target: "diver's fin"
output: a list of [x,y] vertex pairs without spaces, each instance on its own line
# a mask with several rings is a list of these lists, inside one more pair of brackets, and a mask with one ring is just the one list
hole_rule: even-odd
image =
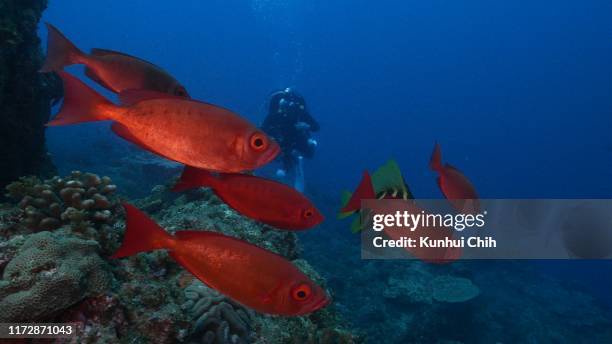
[[441,150],[439,145],[436,141],[431,157],[430,162],[430,169],[435,171],[439,171],[442,169],[441,158]]
[[130,204],[124,203],[123,205],[126,212],[126,229],[121,247],[113,254],[112,258],[120,258],[134,255],[138,253],[162,249],[172,249],[174,242],[174,238],[144,213]]
[[297,161],[298,159],[296,166],[295,166],[293,187],[298,191],[303,194],[305,187],[304,173],[303,166],[303,158],[298,156]]
[[216,182],[216,178],[211,172],[201,169],[189,166],[185,166],[181,176],[179,180],[175,185],[172,190],[174,192],[178,192],[194,188],[203,187],[212,187],[213,189]]
[[[346,190],[342,192],[341,197],[341,208],[345,207],[348,203],[351,197],[352,193]],[[354,211],[350,211],[348,212],[339,212],[337,216],[338,219],[343,219],[347,217],[348,217],[354,213]]]
[[389,160],[386,164],[377,169],[372,175],[372,181],[374,189],[376,193],[385,192],[389,193],[389,191],[394,190],[397,194],[397,198],[411,199],[415,198],[406,184],[402,176],[400,168],[395,160]]
[[365,199],[375,199],[375,194],[372,183],[371,178],[368,172],[364,171],[362,179],[359,185],[345,206],[341,210],[342,213],[356,211],[361,209],[361,201]]
[[46,24],[48,31],[47,55],[43,65],[39,71],[45,73],[55,71],[61,71],[66,66],[81,63],[86,59],[84,53],[80,50],[55,27],[47,22]]
[[68,73],[63,71],[58,71],[57,73],[63,81],[64,97],[62,106],[58,114],[52,120],[47,123],[47,126],[56,126],[81,123],[86,122],[101,121],[113,119],[109,115],[113,112],[112,109],[117,107],[107,99],[75,77]]

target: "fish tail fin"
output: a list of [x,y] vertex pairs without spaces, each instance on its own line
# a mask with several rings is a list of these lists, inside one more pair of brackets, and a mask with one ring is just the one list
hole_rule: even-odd
[[174,192],[178,192],[199,187],[211,187],[215,184],[216,178],[212,173],[206,170],[201,169],[189,166],[185,166],[178,182],[174,186],[172,190]]
[[162,249],[172,249],[174,246],[174,238],[144,213],[130,204],[124,203],[123,205],[126,212],[126,229],[122,245],[113,255],[112,258],[120,258],[134,255],[138,253]]
[[[343,208],[347,205],[351,198],[352,194],[350,191],[344,190],[341,195],[341,207]],[[340,211],[337,216],[338,219],[342,219],[348,217],[354,213],[354,211],[344,212]]]
[[372,175],[372,181],[375,192],[385,191],[395,198],[410,199],[415,199],[408,186],[405,182],[400,169],[396,161],[394,160],[389,160],[386,164],[377,169]]
[[432,155],[430,161],[430,168],[435,171],[439,171],[442,169],[441,156],[441,150],[439,145],[436,141]]
[[79,49],[69,40],[55,27],[47,22],[46,24],[48,31],[48,37],[47,54],[46,59],[40,71],[44,73],[61,70],[66,66],[74,64],[82,63],[85,58],[85,54]]
[[47,123],[47,126],[57,126],[87,122],[108,120],[112,119],[109,115],[113,113],[112,109],[117,107],[107,99],[75,77],[63,71],[58,71],[58,75],[62,78],[64,87],[64,98],[62,106],[59,112],[51,121]]
[[346,204],[341,210],[341,213],[356,211],[361,209],[361,199],[373,199],[376,197],[372,183],[371,177],[367,171],[364,171],[362,179],[359,185]]

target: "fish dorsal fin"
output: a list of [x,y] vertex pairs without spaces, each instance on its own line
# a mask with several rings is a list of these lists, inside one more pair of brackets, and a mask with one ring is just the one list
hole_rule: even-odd
[[201,187],[209,187],[214,189],[218,178],[209,171],[186,165],[183,170],[178,182],[175,185],[172,190],[174,192],[178,192],[190,189]]
[[375,194],[372,183],[371,178],[368,172],[364,171],[362,179],[359,184],[355,191],[351,196],[348,202],[343,206],[339,212],[342,213],[354,212],[361,209],[361,201],[365,199],[375,199]]
[[231,110],[214,104],[174,95],[162,92],[140,89],[128,89],[122,91],[118,94],[121,106],[130,106],[143,101],[158,99],[172,99],[179,100],[183,102],[188,102],[200,104],[201,107],[207,111],[216,111],[238,116],[238,115]]
[[374,189],[377,195],[384,193],[391,195],[395,194],[395,197],[412,199],[414,198],[403,178],[399,167],[395,160],[389,160],[388,162],[376,170],[372,175],[372,182],[374,186]]
[[446,163],[445,166],[447,168],[455,171],[460,172],[459,169],[458,169],[452,165],[448,163]]
[[180,239],[187,241],[191,241],[204,238],[208,238],[227,237],[227,236],[219,233],[205,230],[182,230],[175,232],[175,236]]
[[155,99],[168,99],[187,100],[186,98],[172,95],[166,93],[148,90],[138,89],[129,89],[120,92],[119,97],[121,105],[130,106],[143,101]]
[[130,58],[141,61],[145,63],[155,67],[161,69],[161,68],[150,62],[141,58],[124,53],[117,51],[107,49],[97,48],[92,48],[91,51],[91,55],[96,56],[110,56],[114,55],[118,56],[122,56]]

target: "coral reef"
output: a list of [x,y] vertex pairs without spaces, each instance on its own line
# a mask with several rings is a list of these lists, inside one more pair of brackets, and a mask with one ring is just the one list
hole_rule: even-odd
[[[577,282],[567,283],[567,275],[551,277],[547,263],[533,263],[522,261],[460,261],[445,265],[429,264],[414,260],[360,260],[360,237],[347,235],[350,222],[336,223],[327,220],[317,231],[300,235],[300,243],[304,250],[303,257],[323,275],[334,294],[334,306],[354,328],[361,331],[367,343],[537,343],[612,342],[612,314],[606,304],[590,295],[593,285],[581,286]],[[325,213],[332,214],[337,211],[337,201],[327,199],[323,195],[312,198]],[[592,262],[575,262],[577,267],[591,266]],[[605,271],[609,264],[598,267]]]
[[[360,257],[359,238],[338,234],[347,231],[347,223],[338,225],[326,222],[316,235],[300,237],[304,250],[304,257],[324,275],[335,296],[334,305],[352,325],[363,332],[364,340],[369,343],[491,343],[502,342],[529,343],[552,342],[612,342],[612,317],[609,309],[587,294],[584,288],[568,285],[547,275],[526,262],[493,262],[461,261],[446,265],[427,264],[419,261],[395,261],[342,259],[346,257]],[[342,255],[329,255],[330,249]]]
[[447,275],[438,276],[432,275],[421,275],[420,278],[409,279],[401,278],[397,276],[391,276],[383,293],[384,297],[389,299],[406,301],[410,303],[425,303],[430,304],[434,302],[446,302],[451,303],[466,302],[478,296],[480,292],[479,288],[466,278]]
[[0,147],[0,189],[20,176],[32,174],[50,176],[54,169],[46,152],[44,136],[44,125],[49,118],[51,101],[61,96],[61,82],[52,74],[42,74],[37,72],[42,64],[42,54],[37,33],[37,25],[41,15],[47,4],[46,0],[21,1],[17,0],[0,0],[0,108],[2,112],[0,119],[0,136],[2,140]]
[[[227,298],[196,280],[185,289],[186,302],[183,306],[195,321],[189,343],[249,343],[270,344],[293,343],[344,344],[355,343],[360,340],[354,334],[340,326],[342,322],[333,309],[325,309],[309,316],[299,317],[276,317],[257,313]],[[303,259],[293,262],[313,278],[323,281]]]
[[472,281],[466,278],[449,276],[439,276],[434,278],[431,284],[432,288],[432,299],[439,302],[446,302],[451,303],[466,302],[476,297],[481,293],[478,287],[472,283]]
[[[333,306],[307,316],[288,318],[258,314],[206,287],[183,269],[164,250],[141,254],[122,260],[108,258],[119,246],[123,230],[123,212],[119,210],[114,184],[109,179],[78,171],[65,178],[56,177],[45,181],[33,177],[23,178],[6,188],[14,205],[0,205],[0,255],[0,307],[3,311],[0,321],[35,320],[61,322],[80,322],[83,326],[75,341],[81,343],[145,342],[150,343],[354,343],[359,340],[346,326]],[[215,230],[244,239],[285,256],[323,287],[326,281],[300,256],[300,251],[295,234],[272,229],[241,216],[222,203],[210,190],[201,189],[179,194],[168,192],[169,186],[157,186],[148,197],[137,202],[169,231],[190,228]],[[40,225],[47,217],[59,221],[45,231]],[[95,213],[104,210],[111,212],[110,218],[98,220]]]
[[89,239],[95,239],[102,242],[102,237],[110,233],[110,228],[117,219],[119,204],[115,194],[116,187],[108,177],[100,177],[91,173],[83,173],[79,171],[73,171],[70,175],[64,178],[56,177],[43,181],[36,177],[22,177],[17,181],[9,184],[6,188],[8,197],[18,202],[18,207],[23,210],[21,226],[22,224],[28,231],[55,230],[63,226],[67,229]]
[[[224,343],[243,342],[249,338],[247,342],[272,344],[291,343],[356,343],[360,340],[353,332],[349,331],[333,306],[329,307],[310,315],[301,317],[274,317],[246,311],[244,307],[220,295],[215,298],[216,292],[206,293],[206,289],[198,289],[197,293],[193,288],[207,288],[197,281],[187,287],[185,296],[188,301],[183,306],[189,310],[192,318],[200,327],[195,328],[189,337],[193,342],[195,339],[208,341],[214,339],[213,343]],[[169,186],[158,186],[150,197],[140,200],[136,204],[149,211],[163,227],[170,231],[188,228],[213,230],[242,239],[282,255],[291,260],[299,268],[321,286],[325,287],[325,281],[304,259],[299,259],[301,253],[295,233],[284,231],[279,231],[242,216],[226,205],[208,189],[199,189],[179,194],[169,193]],[[207,323],[201,316],[207,309],[216,312],[226,312]],[[227,304],[209,309],[208,301],[213,305]],[[244,330],[245,326],[250,332],[245,337]],[[237,313],[242,322],[237,321]]]
[[135,203],[138,207],[149,212],[153,212],[154,216],[165,229],[171,232],[181,229],[207,229],[219,232],[248,241],[269,250],[291,259],[296,259],[300,253],[295,234],[291,232],[278,230],[249,219],[242,216],[225,204],[209,189],[198,189],[178,194],[169,192],[170,185],[156,187],[153,194],[149,197]]
[[187,301],[183,306],[195,320],[191,343],[204,343],[208,344],[219,343],[251,343],[253,339],[252,323],[254,315],[254,312],[227,298],[198,281],[194,281],[185,290],[185,294]]
[[17,251],[4,269],[3,278],[0,282],[0,315],[0,322],[19,322],[45,320],[86,297],[96,295],[105,291],[110,282],[110,275],[104,267],[104,262],[96,253],[98,246],[95,241],[88,241],[75,238],[67,238],[48,232],[40,232],[30,236]]

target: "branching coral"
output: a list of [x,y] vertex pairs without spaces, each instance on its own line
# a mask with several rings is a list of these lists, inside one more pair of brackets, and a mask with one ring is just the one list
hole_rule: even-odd
[[108,288],[111,277],[104,263],[96,253],[99,247],[95,241],[67,238],[48,232],[45,231],[30,235],[4,269],[3,278],[0,282],[0,322],[11,322],[44,320],[88,296],[96,295],[103,292]]
[[42,181],[35,177],[23,177],[7,186],[7,196],[12,198],[19,202],[19,206],[24,212],[24,224],[33,231],[48,230],[53,230],[68,224],[72,230],[83,233],[94,229],[99,225],[110,224],[113,219],[113,210],[117,203],[113,195],[116,189],[110,178],[106,177],[101,178],[95,174],[73,171],[70,176],[63,178],[55,177],[46,181]]
[[195,320],[194,328],[192,338],[197,339],[199,343],[217,343],[221,344],[230,343],[248,343],[252,342],[252,336],[251,323],[255,314],[250,310],[218,293],[218,292],[204,285],[200,281],[195,281],[185,289],[185,294],[187,301],[182,307],[189,312]]

